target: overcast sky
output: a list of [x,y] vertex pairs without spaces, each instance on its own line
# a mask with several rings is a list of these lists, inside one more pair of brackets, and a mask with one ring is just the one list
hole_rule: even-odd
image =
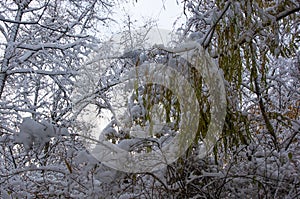
[[137,2],[134,0],[130,0],[129,2],[120,6],[120,12],[118,12],[121,18],[120,19],[124,18],[124,14],[127,13],[134,19],[140,21],[138,22],[142,25],[145,20],[143,19],[151,18],[155,20],[157,20],[157,24],[158,28],[172,30],[173,28],[173,24],[176,19],[182,15],[183,11],[183,7],[181,3],[175,1],[177,0],[137,0]]

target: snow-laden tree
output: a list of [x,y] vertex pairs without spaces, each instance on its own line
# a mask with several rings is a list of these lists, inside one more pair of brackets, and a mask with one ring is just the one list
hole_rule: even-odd
[[[201,110],[201,119],[198,125],[198,135],[193,144],[184,156],[180,157],[178,161],[162,170],[150,173],[127,174],[123,178],[119,192],[124,198],[137,197],[151,198],[155,197],[162,198],[239,198],[244,197],[259,198],[263,197],[272,198],[289,198],[298,197],[299,193],[299,96],[299,22],[299,15],[300,5],[298,1],[202,1],[184,0],[184,11],[188,19],[186,25],[177,31],[183,36],[180,42],[192,41],[202,45],[215,60],[223,71],[226,84],[228,106],[226,119],[221,138],[216,145],[212,154],[202,159],[197,158],[199,142],[206,133],[210,119],[209,94],[202,79],[189,64],[184,64],[196,91]],[[166,89],[156,85],[143,85],[134,91],[128,103],[129,115],[128,123],[130,127],[134,125],[143,126],[151,124],[149,114],[155,103],[161,105],[164,112],[159,114],[170,124],[176,124],[177,116],[181,111],[175,96]],[[118,79],[129,67],[139,67],[141,61],[169,64],[175,68],[180,68],[181,61],[174,50],[160,46],[152,49],[138,52],[135,57],[121,57],[108,67],[111,75],[106,75],[106,82]],[[160,147],[160,139],[176,133],[177,128],[170,128],[168,133],[154,136],[147,140],[139,141],[127,134],[125,129],[119,128],[117,122],[112,122],[105,132],[106,139],[130,151],[147,153]],[[103,92],[108,94],[119,81],[112,81],[110,89]],[[170,115],[167,110],[172,110]]]
[[[107,25],[114,2],[107,0],[44,0],[40,1],[32,0],[9,0],[0,2],[0,68],[0,141],[1,145],[0,154],[0,198],[31,198],[48,197],[52,198],[65,197],[82,197],[93,194],[90,185],[84,186],[84,177],[80,180],[78,176],[87,176],[79,168],[76,172],[76,165],[81,169],[83,165],[80,158],[80,151],[85,149],[74,136],[70,136],[74,129],[74,118],[72,114],[72,101],[71,96],[78,72],[89,53],[96,49],[100,41],[96,37],[100,28]],[[79,155],[76,163],[74,163],[76,155]],[[86,154],[81,157],[88,158]]]
[[[0,193],[2,198],[18,197],[81,198],[239,198],[297,198],[299,194],[300,159],[299,148],[299,98],[300,71],[299,50],[299,14],[300,6],[298,1],[225,1],[221,0],[205,1],[184,0],[183,10],[187,18],[186,24],[178,30],[180,37],[178,44],[188,42],[202,45],[223,71],[227,95],[227,114],[222,134],[212,153],[203,158],[198,157],[201,140],[205,138],[211,117],[210,92],[203,78],[195,68],[180,57],[176,49],[159,46],[144,49],[145,34],[135,34],[133,24],[129,21],[123,44],[126,52],[118,55],[109,42],[102,45],[92,61],[84,67],[80,64],[84,57],[93,49],[94,37],[88,36],[99,21],[105,22],[110,4],[99,1],[49,1],[42,2],[11,1],[1,2],[1,32],[6,40],[3,50],[2,66],[0,75],[1,103]],[[195,91],[200,110],[198,127],[194,141],[185,153],[175,162],[159,170],[151,172],[129,173],[114,170],[105,166],[90,154],[79,137],[87,137],[93,125],[77,119],[77,115],[96,110],[90,109],[85,112],[89,104],[96,105],[99,116],[106,114],[105,109],[111,112],[112,119],[99,138],[105,140],[133,154],[157,151],[177,135],[180,128],[180,117],[182,110],[177,96],[167,88],[157,84],[138,85],[128,96],[123,96],[122,79],[130,69],[139,67],[143,63],[167,64],[187,78]],[[144,139],[131,134],[142,128],[151,129],[157,121],[166,124],[158,132]],[[125,114],[116,115],[123,112],[117,108],[121,96],[127,98]],[[72,92],[81,95],[73,97],[73,105],[70,98]],[[123,126],[117,119],[122,118]],[[70,111],[75,102],[76,108]]]

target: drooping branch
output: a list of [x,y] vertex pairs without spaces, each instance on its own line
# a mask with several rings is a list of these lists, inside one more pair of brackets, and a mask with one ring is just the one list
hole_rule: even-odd
[[[257,34],[263,29],[269,26],[274,22],[270,20],[269,21],[259,24],[257,23],[253,24],[253,26],[248,30],[243,33],[236,41],[233,45],[233,49],[237,49],[237,48],[245,43],[246,43],[247,39],[250,38],[254,38],[256,34]],[[281,20],[284,18],[296,13],[300,11],[300,6],[299,6],[283,11],[278,14],[274,17],[276,22]],[[217,58],[225,53],[227,53],[223,51],[222,51],[217,54],[212,54],[210,55],[214,58]],[[207,34],[212,36],[210,38],[208,41],[210,41],[213,35],[211,34]],[[207,45],[202,45],[206,48],[208,47],[209,43]],[[210,30],[207,32],[209,33],[212,31]],[[206,36],[205,39],[202,41],[206,41]]]
[[[264,23],[259,25],[257,23],[253,25],[253,27],[249,30],[242,34],[239,39],[238,39],[236,43],[234,43],[234,49],[235,49],[239,48],[237,47],[243,44],[247,41],[247,38],[252,38],[264,28],[272,24],[272,21],[268,21]],[[290,15],[300,11],[300,5],[299,7],[293,8],[289,10],[284,11],[280,13],[276,16],[276,21],[279,21],[284,18]],[[223,55],[223,52],[222,53]]]
[[276,21],[278,21],[290,15],[300,11],[300,5],[297,7],[293,8],[289,10],[284,11],[280,13],[276,16]]
[[203,41],[202,42],[202,46],[205,48],[207,48],[209,45],[213,36],[215,29],[218,23],[222,18],[226,12],[229,8],[231,4],[230,0],[226,5],[222,12],[219,16],[215,22],[211,27],[204,37]]
[[254,80],[255,90],[256,95],[257,95],[259,107],[264,121],[269,134],[271,135],[272,139],[273,142],[276,148],[277,150],[278,148],[278,142],[276,134],[274,128],[271,123],[267,114],[267,113],[262,97],[262,95],[258,80],[257,76]]

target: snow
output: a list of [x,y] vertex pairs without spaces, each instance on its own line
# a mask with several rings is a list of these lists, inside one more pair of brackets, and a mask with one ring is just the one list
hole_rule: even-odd
[[[127,51],[115,58],[110,41],[99,48],[97,44],[103,40],[92,37],[89,27],[100,22],[100,18],[115,9],[100,4],[107,1],[35,1],[26,6],[18,6],[17,3],[24,4],[30,1],[2,1],[0,13],[1,64],[0,79],[0,198],[188,198],[295,198],[299,195],[300,157],[299,130],[300,126],[299,113],[299,44],[292,40],[297,32],[298,21],[290,15],[283,20],[277,20],[283,15],[296,9],[297,1],[292,0],[287,7],[283,1],[259,3],[246,1],[232,2],[228,10],[219,21],[220,12],[226,3],[222,2],[186,0],[185,11],[187,22],[177,32],[180,38],[169,48],[166,43],[145,49],[144,44],[140,42],[144,36],[135,34],[131,41],[125,40],[126,44],[116,51]],[[166,115],[157,106],[165,96],[163,92],[159,93],[153,89],[146,94],[151,98],[152,110],[145,110],[143,95],[133,96],[134,85],[124,91],[121,84],[127,78],[137,79],[136,73],[126,76],[126,71],[144,66],[133,63],[138,56],[141,62],[149,66],[149,78],[155,77],[169,84],[172,79],[171,75],[164,77],[165,68],[156,71],[155,66],[164,63],[183,74],[184,78],[190,78],[190,67],[177,57],[187,58],[186,50],[205,52],[198,43],[207,42],[216,20],[218,23],[205,53],[209,58],[209,52],[221,65],[222,58],[240,51],[241,61],[241,86],[234,72],[232,79],[228,72],[234,65],[223,67],[224,71],[212,67],[210,76],[203,81],[212,80],[215,87],[202,89],[210,104],[217,102],[211,95],[220,91],[222,80],[214,77],[220,72],[225,78],[226,98],[228,102],[226,123],[222,136],[213,153],[202,156],[197,155],[205,146],[200,133],[199,138],[179,160],[172,162],[161,170],[153,172],[127,173],[114,170],[105,166],[89,152],[89,144],[83,136],[89,137],[94,124],[92,120],[83,121],[78,117],[79,111],[89,115],[96,109],[83,110],[89,104],[100,106],[100,116],[113,112],[107,119],[107,125],[99,139],[111,143],[130,155],[147,154],[149,150],[163,156],[161,148],[167,145],[179,134],[182,126],[189,130],[194,126],[182,120],[194,117],[193,111],[185,111],[180,100],[188,104],[193,108],[193,101],[188,96],[189,92],[180,80],[174,84],[182,94],[171,100],[171,122],[164,124]],[[252,78],[253,69],[257,69],[257,78],[266,111],[277,137],[278,147],[276,147],[267,129],[258,104]],[[113,107],[112,98],[118,103],[121,94],[126,94],[124,107]],[[202,106],[206,115],[216,110],[219,106],[209,107],[204,99]],[[88,68],[83,64],[88,55],[99,56]],[[74,85],[82,88],[79,93],[80,97],[73,100]],[[228,39],[220,41],[219,37],[223,38],[225,30],[229,30]],[[78,75],[83,73],[86,81],[78,82]],[[173,153],[177,146],[171,145],[168,152]],[[189,140],[185,139],[181,145],[189,145]],[[123,164],[123,157],[119,157],[115,160]],[[218,123],[211,116],[205,119]],[[175,108],[179,98],[180,110]],[[145,115],[155,116],[151,121]],[[239,139],[245,135],[246,143]],[[73,106],[80,104],[74,113]],[[255,52],[248,54],[251,46]],[[93,10],[93,2],[99,7]],[[100,49],[97,55],[91,51]],[[177,112],[180,118],[176,122]],[[130,27],[134,29],[133,20]],[[117,113],[124,113],[122,117]],[[40,21],[35,23],[38,17]],[[127,164],[133,167],[137,165]]]
[[23,121],[20,126],[20,132],[16,134],[14,139],[16,143],[23,144],[26,149],[27,150],[31,149],[34,145],[40,146],[41,147],[51,140],[51,138],[61,135],[65,136],[69,135],[68,130],[65,128],[59,128],[50,123],[46,121],[38,122],[28,117],[23,119]]

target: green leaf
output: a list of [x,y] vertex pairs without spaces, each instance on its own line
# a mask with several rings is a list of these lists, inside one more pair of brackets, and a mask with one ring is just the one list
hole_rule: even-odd
[[290,151],[288,154],[288,157],[291,161],[292,159],[292,153]]

